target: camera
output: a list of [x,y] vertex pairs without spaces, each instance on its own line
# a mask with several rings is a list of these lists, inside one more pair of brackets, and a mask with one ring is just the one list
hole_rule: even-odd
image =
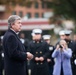
[[60,44],[59,48],[63,48]]

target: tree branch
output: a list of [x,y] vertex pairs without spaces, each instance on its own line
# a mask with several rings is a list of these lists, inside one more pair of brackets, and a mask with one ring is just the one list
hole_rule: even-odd
[[76,13],[76,4],[71,0],[67,0],[70,4]]

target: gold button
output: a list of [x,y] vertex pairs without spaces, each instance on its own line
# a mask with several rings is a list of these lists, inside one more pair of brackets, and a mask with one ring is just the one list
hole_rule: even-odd
[[39,65],[39,63],[37,63],[35,64]]
[[39,43],[39,41],[36,42]]
[[74,56],[75,58],[75,55]]
[[38,52],[35,53],[38,54]]
[[42,54],[42,51],[40,51],[40,54]]
[[39,63],[42,64],[44,63]]

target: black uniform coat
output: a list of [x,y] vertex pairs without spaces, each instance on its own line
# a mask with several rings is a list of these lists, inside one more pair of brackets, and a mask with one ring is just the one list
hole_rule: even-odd
[[54,46],[49,44],[48,43],[50,54],[48,58],[49,59],[52,61],[48,62],[49,70],[50,75],[52,75],[53,71],[54,62],[54,58],[52,58],[52,54],[54,50]]
[[71,63],[73,75],[76,75],[76,67],[75,69],[76,65],[74,63],[74,61],[76,57],[76,43],[74,41],[70,40],[67,41],[66,39],[66,41],[68,45],[68,47],[72,49],[72,54]]
[[26,58],[26,54],[25,49],[21,42],[19,38],[15,32],[9,29],[5,34],[4,37],[3,41],[4,55],[5,55],[4,58],[4,63],[5,67],[4,65],[5,69],[5,75],[26,75],[26,67],[25,69],[26,64],[25,66],[26,62],[25,64]]
[[[28,51],[29,50],[34,56],[34,57],[31,61],[31,75],[49,75],[49,69],[47,61],[47,58],[50,53],[49,48],[47,43],[43,41],[35,42],[37,41],[33,41],[31,42],[30,42]],[[43,62],[39,61],[35,61],[35,57],[43,57],[44,59],[44,61]]]

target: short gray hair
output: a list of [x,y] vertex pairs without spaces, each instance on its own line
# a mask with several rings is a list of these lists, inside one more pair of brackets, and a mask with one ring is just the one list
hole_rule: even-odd
[[8,19],[8,28],[10,28],[13,23],[15,23],[16,20],[20,20],[22,18],[20,16],[16,15],[11,15]]

